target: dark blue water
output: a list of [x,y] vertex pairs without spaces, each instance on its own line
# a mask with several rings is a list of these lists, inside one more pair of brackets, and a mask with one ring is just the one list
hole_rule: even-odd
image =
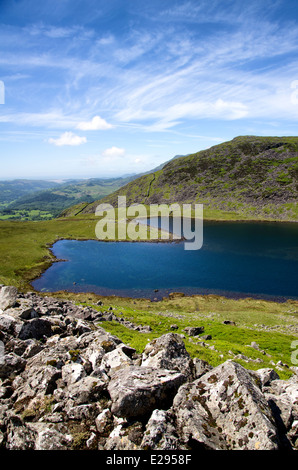
[[54,263],[43,275],[32,283],[35,290],[52,292],[63,290],[74,292],[92,292],[102,295],[114,295],[134,297],[161,298],[171,292],[183,292],[187,294],[216,294],[231,297],[245,297],[268,298],[273,300],[298,299],[298,224],[264,223],[226,223],[204,222],[204,246],[198,251],[185,251],[183,243],[113,242],[62,240],[55,243],[52,250],[56,257],[68,261]]

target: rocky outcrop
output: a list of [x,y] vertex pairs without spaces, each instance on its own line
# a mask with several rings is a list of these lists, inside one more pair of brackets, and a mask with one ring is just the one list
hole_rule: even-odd
[[104,330],[102,320],[105,315],[114,315],[110,309],[105,313],[54,298],[37,296],[33,293],[21,294],[14,289],[5,287],[0,290],[0,342],[0,448],[10,450],[63,450],[78,449],[121,450],[190,450],[204,449],[217,450],[281,450],[298,448],[298,380],[297,369],[289,380],[283,381],[271,368],[251,372],[232,360],[213,368],[199,358],[191,359],[185,348],[182,336],[175,333],[168,333],[148,343],[142,354]]

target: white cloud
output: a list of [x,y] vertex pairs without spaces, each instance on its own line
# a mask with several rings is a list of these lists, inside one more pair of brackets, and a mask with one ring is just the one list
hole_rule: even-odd
[[91,121],[80,122],[76,127],[81,130],[104,130],[111,129],[113,126],[107,122],[99,116],[94,116],[91,120]]
[[125,149],[113,146],[113,147],[107,149],[102,152],[102,156],[108,159],[112,159],[117,158],[124,156],[125,152]]
[[77,146],[87,142],[87,141],[86,137],[81,137],[71,132],[64,132],[60,137],[56,139],[50,138],[48,142],[57,146],[66,146],[64,145],[73,146]]

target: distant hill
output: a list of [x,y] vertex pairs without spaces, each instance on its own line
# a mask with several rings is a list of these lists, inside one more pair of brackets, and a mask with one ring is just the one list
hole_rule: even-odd
[[[138,203],[203,203],[205,212],[212,211],[223,211],[249,219],[298,220],[298,210],[297,206],[298,196],[298,137],[272,137],[240,136],[228,142],[223,143],[191,155],[173,159],[161,169],[135,179],[100,201],[110,203],[117,207],[117,195],[127,195],[127,204]],[[94,213],[98,200],[81,209],[81,213]]]
[[[11,219],[32,220],[49,219],[57,216],[70,208],[79,206],[79,211],[84,207],[96,200],[99,200],[112,193],[129,182],[143,175],[162,168],[169,162],[165,162],[150,172],[130,175],[124,177],[112,178],[96,178],[80,180],[68,180],[60,183],[56,182],[28,180],[22,180],[6,181],[0,182],[1,197],[0,202],[0,219]],[[70,212],[76,214],[76,209],[70,209]],[[174,159],[180,157],[175,155]]]
[[16,180],[2,181],[0,179],[0,205],[6,204],[10,203],[23,196],[29,193],[49,189],[57,186],[57,182],[41,180],[34,180],[18,179],[14,179]]
[[[18,190],[18,184],[12,184],[10,195],[12,202],[8,203],[2,205],[2,218],[23,218],[31,219],[52,218],[57,216],[65,209],[69,207],[82,202],[89,203],[97,199],[100,199],[113,192],[133,179],[133,176],[125,178],[113,178],[107,179],[101,178],[97,178],[86,180],[70,180],[64,183],[59,184],[55,183],[48,185],[48,188],[43,190],[36,190],[42,188],[42,182],[37,186],[32,185],[32,191],[23,191],[22,196]],[[16,193],[13,200],[13,191]],[[16,195],[21,196],[16,198]]]

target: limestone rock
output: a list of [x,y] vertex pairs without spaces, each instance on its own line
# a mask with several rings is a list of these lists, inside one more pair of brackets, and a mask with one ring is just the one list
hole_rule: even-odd
[[113,416],[111,412],[108,408],[106,408],[96,417],[95,422],[96,428],[99,434],[104,435],[110,432],[111,432],[112,424],[113,420]]
[[213,367],[205,361],[201,359],[197,358],[196,357],[193,361],[195,370],[195,374],[196,378],[200,378],[203,375],[211,370],[212,370]]
[[125,451],[130,450],[134,451],[136,450],[140,450],[140,443],[142,438],[143,432],[143,428],[141,423],[135,422],[130,424],[125,420],[120,421],[116,419],[114,425],[114,429],[107,438],[104,446],[104,450],[112,450]]
[[70,433],[67,432],[66,426],[60,425],[56,425],[49,423],[28,423],[27,427],[36,434],[34,450],[67,450],[70,446],[73,439]]
[[116,416],[130,418],[138,418],[150,415],[155,408],[169,407],[178,389],[186,380],[186,376],[180,373],[163,369],[157,369],[150,367],[142,367],[134,366],[117,371],[112,376],[108,386],[108,390],[112,400],[112,406],[111,410]]
[[181,445],[176,431],[174,415],[171,411],[155,409],[152,414],[147,424],[141,444],[141,448],[145,450],[180,450],[183,448]]
[[184,331],[190,336],[197,336],[205,331],[203,326],[201,327],[187,327],[182,331]]
[[259,369],[256,371],[250,372],[256,379],[260,381],[261,389],[265,386],[269,386],[272,381],[279,379],[279,377],[277,373],[274,369],[266,368],[262,368],[264,369]]
[[86,376],[86,372],[82,364],[76,363],[71,363],[64,365],[62,368],[62,378],[67,385],[73,384],[77,382]]
[[298,425],[297,427],[298,419],[298,376],[295,375],[286,381],[280,380],[275,380],[271,382],[269,386],[264,388],[264,394],[271,408],[279,430],[282,437],[283,444],[285,448],[298,447]]
[[112,351],[105,354],[102,360],[101,365],[102,368],[107,371],[108,374],[112,374],[114,371],[124,367],[129,366],[133,364],[133,362],[125,353],[122,349],[118,347]]
[[10,423],[9,430],[6,445],[6,449],[11,450],[17,451],[22,450],[34,450],[36,433],[32,430],[30,430],[27,426],[19,424],[14,423],[14,424]]
[[142,366],[147,367],[152,367],[158,369],[165,369],[178,371],[187,376],[189,380],[193,379],[194,377],[195,370],[193,362],[186,349],[183,341],[179,334],[168,333],[148,343],[145,348],[142,355]]
[[52,331],[51,322],[45,319],[38,318],[34,318],[34,319],[27,321],[23,324],[22,328],[19,334],[19,338],[24,340],[29,338],[42,339],[44,336],[47,337],[52,335]]
[[227,361],[204,375],[199,379],[190,384],[186,384],[181,387],[175,398],[173,407],[176,413],[178,427],[185,442],[196,440],[198,445],[211,449],[226,449],[253,450],[257,449],[268,450],[274,450],[278,448],[278,437],[274,419],[270,408],[264,396],[247,370],[237,363],[231,361]]
[[106,384],[104,380],[96,377],[87,376],[76,382],[71,384],[67,387],[67,396],[71,401],[73,406],[91,403],[96,401],[101,398],[103,392],[106,388]]
[[3,286],[0,291],[0,309],[4,310],[10,307],[14,307],[16,303],[18,292],[17,288],[13,286]]
[[4,314],[0,314],[0,330],[14,336],[17,336],[21,330],[22,326],[23,326],[23,322],[19,321],[14,317],[13,316],[8,314],[9,313],[2,313]]
[[24,370],[26,365],[26,360],[22,358],[14,353],[10,353],[5,355],[4,356],[0,362],[0,378],[5,378],[11,376],[9,375],[14,375]]

